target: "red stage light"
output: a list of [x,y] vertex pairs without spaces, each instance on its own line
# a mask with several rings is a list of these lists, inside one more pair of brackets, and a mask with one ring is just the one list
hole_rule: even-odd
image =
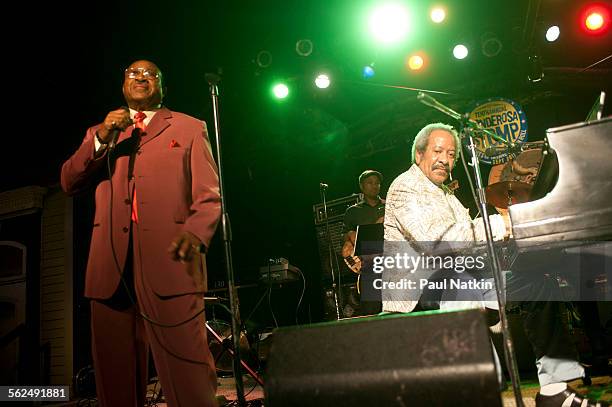
[[581,14],[580,20],[582,29],[586,32],[592,34],[600,34],[608,31],[610,24],[610,7],[604,4],[597,3],[595,4],[591,4],[585,8]]

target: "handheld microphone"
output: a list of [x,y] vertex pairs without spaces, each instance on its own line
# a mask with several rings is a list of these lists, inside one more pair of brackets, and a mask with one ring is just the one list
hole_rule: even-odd
[[108,144],[108,150],[109,152],[113,151],[116,146],[116,145],[120,131],[119,129],[114,129],[110,131],[111,139],[109,143]]
[[[110,141],[108,144],[108,150],[109,152],[113,150],[116,146],[119,136],[120,132],[123,130],[119,128],[115,128],[109,132],[110,134]],[[129,108],[126,106],[121,106],[120,109],[122,109],[128,112],[129,115]]]
[[322,183],[320,183],[320,188],[323,190],[329,189],[327,188],[329,187],[328,184]]

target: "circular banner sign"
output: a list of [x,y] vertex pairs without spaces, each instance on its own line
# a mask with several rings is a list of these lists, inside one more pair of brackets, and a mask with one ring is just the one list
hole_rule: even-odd
[[[470,112],[469,119],[477,122],[484,128],[493,132],[499,137],[511,143],[522,143],[527,141],[527,123],[526,116],[523,110],[517,102],[503,98],[490,98],[483,101],[477,102],[475,108]],[[503,150],[503,144],[484,132],[475,132],[475,143],[478,157],[482,162],[495,165],[506,162],[508,158],[508,152]]]

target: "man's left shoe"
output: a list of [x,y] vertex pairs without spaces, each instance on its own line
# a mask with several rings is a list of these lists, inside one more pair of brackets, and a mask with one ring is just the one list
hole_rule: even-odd
[[557,394],[550,396],[544,396],[539,393],[536,396],[535,401],[536,407],[607,407],[611,405],[607,402],[603,401],[594,401],[580,396],[575,390],[568,386],[565,390]]

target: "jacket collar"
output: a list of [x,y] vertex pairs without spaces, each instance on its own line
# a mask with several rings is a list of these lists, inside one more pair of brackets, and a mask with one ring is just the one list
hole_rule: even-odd
[[415,163],[410,167],[409,171],[417,180],[421,184],[423,185],[424,189],[428,192],[434,193],[438,193],[442,192],[446,194],[455,194],[447,186],[443,184],[439,186],[435,184],[427,177],[416,163]]
[[159,135],[165,129],[170,126],[168,119],[172,118],[172,112],[168,109],[164,107],[158,110],[156,114],[154,115],[146,129],[144,136],[142,138],[141,146],[147,143]]

